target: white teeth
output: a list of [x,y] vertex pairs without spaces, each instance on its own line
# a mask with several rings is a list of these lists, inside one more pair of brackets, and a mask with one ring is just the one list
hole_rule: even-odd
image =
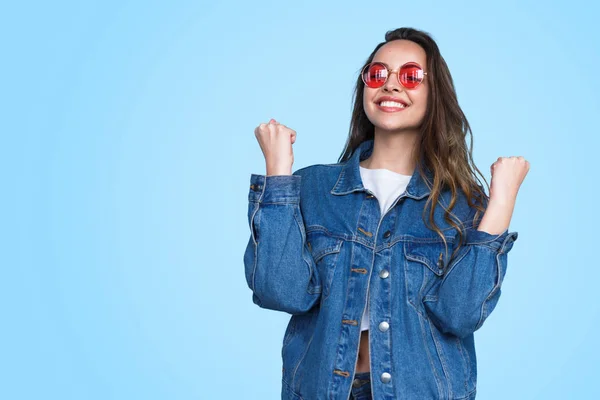
[[404,104],[392,101],[384,101],[380,103],[381,106],[388,107],[404,108],[406,107]]

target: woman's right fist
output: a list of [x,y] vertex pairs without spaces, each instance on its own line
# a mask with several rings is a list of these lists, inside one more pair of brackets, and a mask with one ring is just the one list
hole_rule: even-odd
[[279,123],[272,118],[267,124],[263,123],[258,126],[255,130],[255,134],[265,158],[266,163],[267,175],[292,175],[292,165],[294,160],[292,146],[296,138],[296,132],[282,124]]

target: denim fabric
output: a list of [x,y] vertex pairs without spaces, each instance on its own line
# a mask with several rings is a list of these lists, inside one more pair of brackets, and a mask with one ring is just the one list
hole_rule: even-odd
[[[433,217],[449,245],[447,249],[439,235],[424,223],[429,221],[428,186],[416,168],[406,189],[382,217],[375,196],[363,187],[358,164],[372,153],[373,139],[361,143],[350,159],[341,163],[313,165],[296,170],[292,175],[271,176],[251,174],[248,209],[250,236],[244,255],[245,275],[254,303],[263,308],[290,313],[290,319],[282,339],[282,399],[350,399],[359,347],[361,316],[368,298],[370,309],[370,361],[372,398],[416,400],[439,399],[475,399],[477,368],[474,335],[497,305],[507,267],[507,256],[519,234],[507,230],[497,235],[473,229],[474,209],[468,205],[465,195],[461,191],[452,212],[462,224],[461,230],[466,240],[455,255],[451,256],[458,243],[458,230],[444,219],[444,207],[448,207],[451,197],[449,191],[443,191]],[[427,180],[433,179],[431,171],[425,168]]]
[[370,372],[356,372],[352,385],[350,400],[372,400],[371,383]]

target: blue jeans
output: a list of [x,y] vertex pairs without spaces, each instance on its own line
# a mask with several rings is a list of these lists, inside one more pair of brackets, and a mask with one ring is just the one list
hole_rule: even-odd
[[354,380],[352,384],[351,394],[349,400],[372,400],[370,371],[366,372],[359,372],[355,373]]

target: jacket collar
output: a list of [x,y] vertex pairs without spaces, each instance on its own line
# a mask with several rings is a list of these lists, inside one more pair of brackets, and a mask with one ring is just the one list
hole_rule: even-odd
[[[357,147],[352,155],[346,162],[342,164],[342,168],[337,180],[330,193],[334,195],[343,195],[358,191],[365,191],[360,174],[360,162],[370,156],[373,150],[374,139],[369,139],[364,141]],[[416,167],[407,186],[406,191],[408,196],[416,199],[420,199],[428,195],[431,191],[419,173]],[[423,167],[430,182],[433,182],[433,174],[425,165]]]

